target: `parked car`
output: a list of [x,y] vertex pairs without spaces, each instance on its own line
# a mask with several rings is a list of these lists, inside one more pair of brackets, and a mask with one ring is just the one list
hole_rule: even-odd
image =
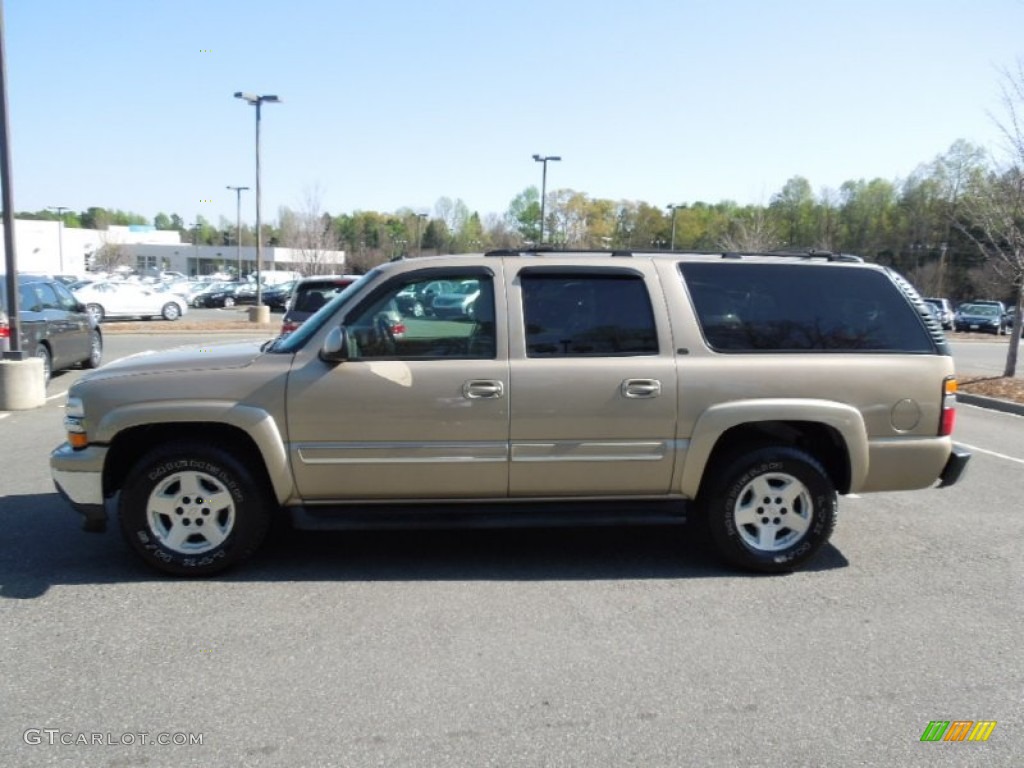
[[[669,252],[565,252],[542,250],[396,260],[375,268],[285,337],[130,356],[78,379],[69,390],[63,419],[68,438],[49,457],[53,482],[93,532],[104,530],[112,507],[126,544],[150,566],[177,576],[214,574],[253,556],[278,516],[287,514],[297,527],[315,530],[370,526],[535,525],[693,520],[727,562],[746,569],[775,573],[803,567],[827,545],[837,522],[839,495],[945,487],[960,481],[971,451],[953,442],[957,385],[950,345],[911,285],[894,271],[844,254],[708,254]],[[439,279],[478,283],[474,323],[413,320],[403,339],[380,322],[407,287]],[[941,544],[955,554],[958,542]]]
[[[47,276],[17,275],[20,334],[20,348],[28,354],[43,360],[44,381],[48,382],[53,371],[62,370],[77,365],[87,368],[96,368],[102,363],[103,343],[102,333],[95,319],[81,302],[59,281]],[[0,288],[0,352],[9,350],[11,328],[10,319],[6,306],[7,291]],[[0,286],[5,285],[5,278],[0,274]]]
[[999,336],[1003,333],[1004,321],[1000,308],[991,304],[969,303],[961,305],[957,310],[954,319],[954,324],[956,332],[967,332],[972,331],[992,333]]
[[262,301],[264,305],[269,307],[273,310],[285,311],[297,283],[297,281],[291,281],[281,284],[264,287],[262,294]]
[[360,276],[350,275],[334,275],[332,276],[319,276],[303,278],[296,283],[282,323],[281,334],[293,333],[307,319],[332,299],[358,280]]
[[[243,282],[235,283],[235,289],[233,297],[235,304],[255,304],[257,291],[255,282],[249,281]],[[267,290],[265,286],[263,290]]]
[[177,320],[188,311],[187,304],[182,298],[167,291],[158,291],[149,286],[124,282],[107,281],[90,284],[77,289],[74,295],[87,306],[90,313],[100,322],[108,318],[123,317],[159,317],[171,321]]
[[954,312],[952,304],[948,298],[938,298],[930,297],[923,300],[928,304],[935,307],[937,311],[936,315],[941,325],[944,330],[953,330],[953,324]]
[[455,284],[447,280],[433,280],[425,283],[420,283],[408,286],[395,296],[396,304],[399,310],[404,316],[421,317],[433,314],[433,300],[439,295],[452,293],[455,289]]
[[474,314],[474,305],[480,293],[479,280],[467,280],[455,285],[451,292],[438,295],[433,298],[431,307],[434,315],[439,318],[458,319],[472,319]]
[[993,306],[997,308],[1000,318],[1001,324],[999,332],[1001,334],[1006,333],[1010,327],[1012,322],[1012,318],[1005,304],[1001,301],[989,300],[974,300],[973,304],[984,306]]
[[194,296],[192,302],[193,306],[198,308],[223,307],[228,308],[233,307],[237,302],[236,293],[242,283],[224,282],[212,284]]

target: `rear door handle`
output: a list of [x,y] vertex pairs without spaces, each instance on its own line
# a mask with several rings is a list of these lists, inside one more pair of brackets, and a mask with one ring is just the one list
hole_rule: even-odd
[[498,380],[471,380],[465,382],[462,389],[464,397],[471,399],[496,399],[502,397],[504,393],[504,386],[502,381]]
[[658,397],[661,393],[661,381],[653,379],[627,379],[622,382],[620,389],[624,397],[633,399]]

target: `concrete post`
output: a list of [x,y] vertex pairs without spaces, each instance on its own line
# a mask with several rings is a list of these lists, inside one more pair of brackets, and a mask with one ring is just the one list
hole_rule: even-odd
[[0,410],[10,411],[34,409],[45,404],[46,397],[43,361],[34,357],[23,360],[0,360]]

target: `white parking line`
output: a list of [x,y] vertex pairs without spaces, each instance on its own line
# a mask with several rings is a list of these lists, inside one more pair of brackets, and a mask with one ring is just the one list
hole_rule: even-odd
[[4,414],[0,414],[0,420],[4,419],[10,416],[12,414],[8,413],[2,413]]
[[64,393],[60,393],[46,397],[46,402],[57,399],[66,397],[67,392],[62,392]]
[[1024,459],[1011,456],[964,443],[961,443],[964,447],[974,451],[1020,464],[1024,466]]

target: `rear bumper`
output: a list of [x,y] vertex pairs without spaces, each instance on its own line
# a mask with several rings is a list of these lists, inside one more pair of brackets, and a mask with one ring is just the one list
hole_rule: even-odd
[[950,486],[958,482],[965,471],[972,454],[959,444],[954,444],[952,451],[940,475],[939,480],[938,488]]

